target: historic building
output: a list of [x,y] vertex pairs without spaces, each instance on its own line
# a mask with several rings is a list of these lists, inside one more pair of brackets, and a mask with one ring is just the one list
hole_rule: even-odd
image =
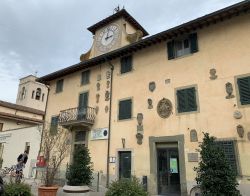
[[[114,179],[134,175],[140,178],[151,194],[158,194],[165,195],[169,193],[187,194],[195,184],[195,173],[193,168],[198,165],[199,156],[196,150],[203,137],[202,132],[207,132],[216,137],[219,145],[223,148],[230,163],[238,175],[241,191],[244,195],[249,188],[250,172],[248,165],[250,158],[250,58],[249,54],[250,42],[250,1],[247,0],[151,36],[147,32],[127,11],[123,9],[88,28],[94,35],[93,44],[89,51],[80,57],[81,62],[42,77],[36,80],[50,86],[46,111],[46,121],[50,121],[53,126],[62,126],[72,133],[71,148],[74,149],[75,145],[87,145],[90,151],[95,172],[100,172],[102,186]],[[70,159],[70,154],[61,169],[64,170]]]
[[24,78],[20,79],[19,87],[17,95],[16,104],[11,103],[3,101],[0,101],[0,161],[2,167],[9,167],[17,163],[17,156],[25,150],[29,151],[29,157],[28,161],[24,170],[24,176],[29,178],[32,174],[32,168],[35,167],[36,160],[40,149],[41,133],[44,121],[45,109],[45,104],[46,106],[48,88],[43,84],[36,82],[37,77],[31,75]]

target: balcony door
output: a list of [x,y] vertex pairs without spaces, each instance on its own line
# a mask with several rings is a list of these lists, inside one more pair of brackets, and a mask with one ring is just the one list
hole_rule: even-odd
[[77,118],[78,120],[82,120],[86,119],[87,112],[88,100],[88,92],[84,92],[83,94],[82,92],[79,96],[78,112]]

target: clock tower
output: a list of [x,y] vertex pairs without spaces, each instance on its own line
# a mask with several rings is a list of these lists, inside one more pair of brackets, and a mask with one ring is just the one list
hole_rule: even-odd
[[86,53],[81,55],[80,60],[82,61],[104,54],[120,48],[124,46],[128,45],[139,40],[148,34],[146,30],[124,9],[118,11],[114,14],[89,27],[88,30],[92,33],[94,38],[92,48]]

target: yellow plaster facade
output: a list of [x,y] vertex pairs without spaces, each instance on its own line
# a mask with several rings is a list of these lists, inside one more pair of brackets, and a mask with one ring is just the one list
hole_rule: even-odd
[[[236,142],[236,154],[238,162],[240,188],[243,194],[249,187],[250,171],[248,165],[250,161],[250,140],[247,136],[250,130],[250,104],[242,107],[239,102],[239,95],[236,77],[246,74],[250,77],[250,58],[249,54],[250,42],[250,22],[248,13],[196,30],[199,52],[168,60],[167,47],[168,40],[153,44],[151,46],[133,53],[133,70],[122,75],[120,71],[120,58],[116,58],[109,61],[114,65],[113,78],[112,100],[110,136],[110,157],[116,157],[115,163],[109,163],[110,179],[117,179],[119,175],[119,151],[131,151],[131,174],[141,178],[146,175],[148,179],[148,189],[151,194],[157,194],[157,172],[151,172],[150,157],[151,159],[149,137],[184,136],[184,171],[180,182],[183,194],[188,193],[195,183],[196,174],[193,169],[199,163],[189,161],[188,154],[195,153],[203,137],[202,132],[208,132],[219,139],[231,139]],[[105,111],[105,107],[109,107],[109,101],[105,101],[105,92],[111,90],[107,86],[107,72],[110,72],[110,63],[101,63],[95,66],[75,72],[53,80],[49,81],[50,88],[46,116],[46,121],[50,121],[51,117],[59,115],[60,111],[78,107],[79,94],[83,92],[89,92],[88,106],[94,108],[98,105],[99,109],[93,125],[82,129],[88,132],[87,144],[91,154],[95,172],[101,172],[101,183],[105,186],[106,176],[108,140],[92,140],[91,133],[95,129],[109,127],[109,112]],[[176,90],[194,85],[196,89],[198,110],[194,112],[178,113],[177,106]],[[119,101],[128,98],[132,98],[132,118],[127,120],[118,120],[119,106]],[[157,112],[157,103],[164,98],[169,99],[173,106],[172,114],[167,118],[161,118]],[[138,146],[136,137],[137,129],[137,113],[143,113],[143,137],[142,144]],[[90,70],[90,82],[86,85],[81,85],[81,73],[86,70]],[[234,98],[226,99],[227,93],[224,85],[228,82],[232,83]],[[56,94],[56,82],[60,79],[64,79],[63,91]],[[194,128],[197,132],[198,142],[190,142],[190,132]],[[245,132],[241,139],[237,132],[237,125],[243,125]],[[217,78],[213,80],[210,79],[210,69],[216,69]],[[152,93],[149,89],[149,84],[153,80],[157,86]],[[121,40],[121,47],[128,44],[124,33]],[[154,109],[148,109],[147,99],[152,99]],[[234,111],[240,111],[242,118],[238,119],[234,118]],[[131,26],[126,25],[130,34],[134,31]],[[98,104],[96,98],[97,94],[101,95]],[[100,89],[98,92],[96,84],[100,82]],[[70,156],[65,160],[65,164],[70,161]],[[96,79],[101,75],[101,80]]]

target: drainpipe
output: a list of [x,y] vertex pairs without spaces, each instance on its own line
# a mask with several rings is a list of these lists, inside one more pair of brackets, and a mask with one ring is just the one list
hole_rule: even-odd
[[47,112],[48,99],[49,97],[50,89],[49,85],[47,85],[45,86],[49,89],[48,90],[46,101],[45,108],[45,113],[43,119],[44,120],[43,125],[41,137],[40,144],[39,152],[38,153],[38,157],[40,155],[42,143],[43,133],[46,123],[45,121]]
[[114,66],[106,57],[105,61],[106,60],[110,66],[111,73],[110,90],[110,94],[109,111],[109,126],[108,124],[109,132],[108,142],[107,155],[107,173],[106,188],[110,187],[109,186],[109,161],[110,151],[110,147],[111,131],[111,119],[112,103],[112,92],[113,78],[113,74]]

